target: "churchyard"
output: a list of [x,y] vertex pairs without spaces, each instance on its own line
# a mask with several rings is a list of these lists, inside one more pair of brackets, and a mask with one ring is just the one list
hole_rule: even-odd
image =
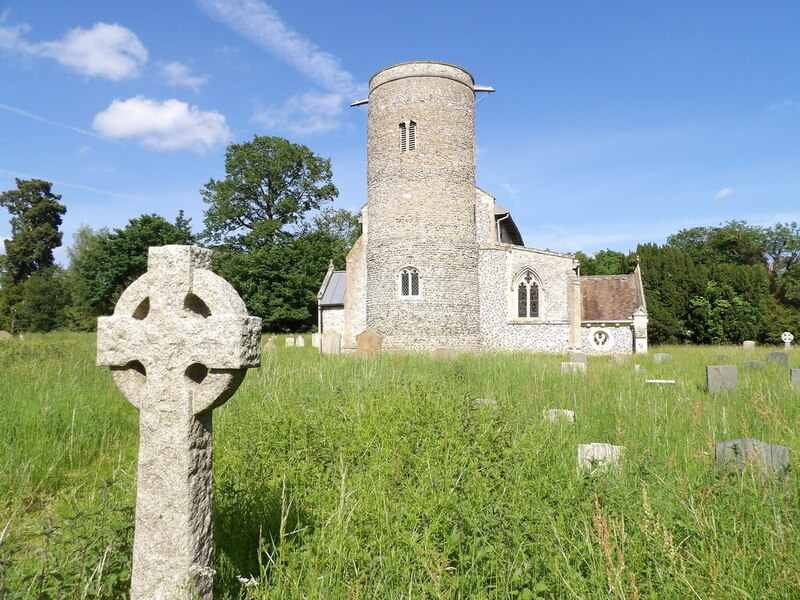
[[[796,451],[800,445],[800,389],[790,381],[790,370],[800,367],[796,348],[788,349],[788,365],[766,356],[784,347],[683,346],[657,347],[623,361],[613,357],[517,354],[437,356],[383,354],[360,359],[352,355],[321,356],[308,334],[302,344],[264,343],[261,367],[250,370],[235,396],[214,411],[214,598],[791,598],[800,590],[800,507]],[[96,367],[96,335],[53,333],[0,342],[0,598],[127,598],[130,585],[140,412],[122,396],[106,367]],[[733,470],[717,464],[716,443],[748,438],[788,447],[789,468],[765,469],[758,460],[736,459],[751,446],[726,447]],[[578,446],[592,444],[602,457],[579,469]],[[707,373],[707,365],[737,365],[735,388],[723,369]],[[587,367],[562,369],[561,362],[579,362]]]

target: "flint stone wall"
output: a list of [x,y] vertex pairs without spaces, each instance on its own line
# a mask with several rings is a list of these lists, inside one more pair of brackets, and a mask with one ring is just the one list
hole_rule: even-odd
[[321,311],[321,320],[322,332],[332,329],[338,332],[344,331],[345,317],[345,311],[344,307],[332,307],[330,308],[323,308]]

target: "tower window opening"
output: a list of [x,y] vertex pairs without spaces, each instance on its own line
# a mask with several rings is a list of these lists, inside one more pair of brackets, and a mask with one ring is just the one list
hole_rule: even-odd
[[410,267],[402,270],[400,274],[400,296],[420,296],[420,289],[419,274],[418,270],[412,267]]
[[400,126],[400,146],[401,152],[405,152],[407,148],[407,129],[405,123],[400,123],[399,128]]
[[408,137],[408,149],[411,151],[415,150],[416,144],[416,122],[413,120],[409,122]]
[[532,318],[539,317],[539,287],[531,271],[525,271],[518,281],[517,290],[517,316],[521,318]]

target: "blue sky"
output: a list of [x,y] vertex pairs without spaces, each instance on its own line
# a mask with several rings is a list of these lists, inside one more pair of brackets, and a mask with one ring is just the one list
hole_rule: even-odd
[[[366,108],[349,108],[348,103],[364,96],[368,78],[380,68],[400,61],[424,59],[451,62],[470,70],[478,84],[494,86],[498,92],[481,98],[477,110],[478,184],[512,212],[528,246],[564,251],[630,250],[640,242],[660,242],[679,229],[737,219],[763,225],[800,218],[800,2],[678,1],[652,2],[324,2],[305,0],[105,0],[96,3],[53,0],[2,0],[0,10],[0,191],[15,188],[14,177],[49,179],[68,208],[63,227],[65,245],[79,225],[123,227],[128,220],[153,211],[172,220],[182,208],[200,231],[204,206],[198,190],[211,178],[223,178],[225,145],[261,135],[281,135],[331,159],[340,196],[335,205],[357,211],[366,200],[365,162]],[[10,235],[7,215],[0,213],[0,238]]]

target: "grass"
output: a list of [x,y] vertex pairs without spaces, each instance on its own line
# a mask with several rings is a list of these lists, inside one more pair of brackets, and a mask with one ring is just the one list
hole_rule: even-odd
[[[279,349],[265,356],[261,368],[250,372],[237,395],[214,413],[216,598],[605,598],[793,598],[800,587],[800,507],[796,469],[784,476],[764,477],[754,468],[724,474],[715,468],[713,442],[749,436],[799,449],[800,391],[790,387],[785,367],[741,371],[737,393],[708,395],[704,366],[764,357],[768,349],[677,347],[652,349],[673,353],[674,361],[657,365],[647,356],[631,357],[643,366],[638,374],[606,357],[591,357],[588,375],[561,376],[558,356],[520,354],[464,356],[452,361],[390,354],[363,362],[349,356],[320,357],[312,347]],[[93,367],[94,337],[84,334],[42,335],[0,345],[0,598],[125,598],[130,569],[138,426],[136,410],[119,395],[106,369]],[[621,469],[592,477],[576,469],[576,445],[605,441],[627,447]],[[547,423],[541,415],[546,407],[576,410],[577,424]],[[644,384],[647,378],[677,379],[673,387]],[[496,406],[473,404],[475,398],[496,399]]]

